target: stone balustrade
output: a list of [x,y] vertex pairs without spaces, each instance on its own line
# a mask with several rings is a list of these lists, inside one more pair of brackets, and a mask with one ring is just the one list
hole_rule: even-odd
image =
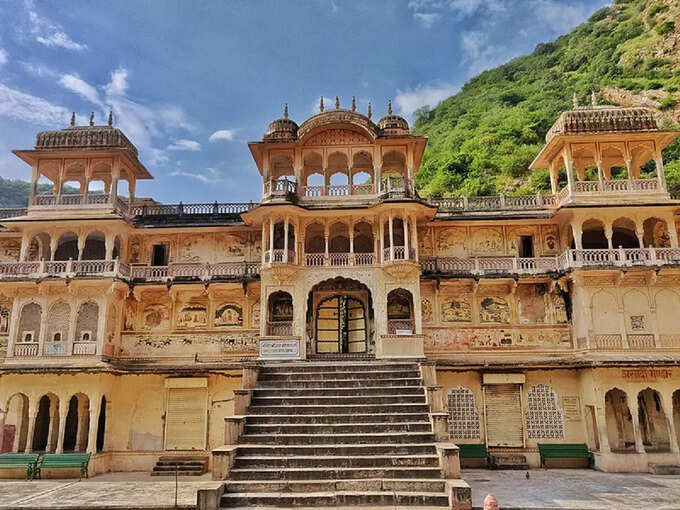
[[208,264],[200,263],[185,263],[171,264],[167,266],[131,266],[117,260],[86,260],[76,261],[40,261],[0,263],[0,278],[29,278],[66,277],[70,278],[82,276],[91,277],[109,277],[127,280],[160,281],[166,281],[176,279],[199,279],[204,280],[226,278],[240,278],[254,276],[260,274],[260,263],[254,262],[241,262]]
[[[680,248],[620,248],[616,249],[572,249],[553,257],[472,257],[468,258],[446,257],[422,257],[419,262],[423,273],[447,275],[530,275],[563,272],[579,268],[608,268],[646,266],[680,265]],[[261,268],[260,262],[186,263],[175,263],[164,266],[129,265],[117,260],[37,261],[0,263],[0,278],[91,277],[114,277],[126,280],[157,281],[167,281],[179,279],[194,279],[205,280],[225,278],[244,278],[259,275]],[[373,253],[312,253],[304,254],[303,262],[305,266],[312,267],[328,266],[332,267],[365,266],[376,263]],[[393,259],[389,247],[383,251],[384,263],[396,261],[414,260],[415,253],[412,249],[406,259],[404,247],[394,247]],[[283,250],[273,250],[273,254],[265,253],[266,263],[273,258],[274,262],[284,262]],[[288,263],[296,264],[296,253],[289,250]]]

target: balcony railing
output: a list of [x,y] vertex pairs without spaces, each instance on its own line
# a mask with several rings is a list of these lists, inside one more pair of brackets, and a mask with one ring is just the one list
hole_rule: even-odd
[[181,263],[164,266],[132,266],[116,260],[83,260],[81,261],[60,261],[16,262],[0,263],[0,278],[18,277],[22,278],[31,277],[37,278],[54,277],[115,277],[127,280],[162,281],[180,278],[193,278],[205,280],[211,279],[248,277],[258,275],[260,271],[260,262],[226,262],[213,264],[195,263]]
[[131,208],[131,215],[144,217],[149,216],[184,216],[188,215],[193,216],[225,215],[240,214],[248,211],[258,205],[252,202],[224,203],[212,202],[214,203],[204,203],[184,204],[181,202],[177,204],[136,205]]
[[38,343],[17,343],[14,347],[14,356],[21,357],[27,357],[31,356],[33,357],[38,355],[39,345]]
[[463,274],[482,275],[505,274],[541,274],[567,271],[574,268],[605,267],[660,266],[665,265],[680,264],[680,248],[634,248],[630,249],[592,249],[568,250],[559,256],[523,258],[517,257],[482,257],[460,258],[453,257],[421,258],[420,264],[423,272],[435,274]]
[[87,194],[66,194],[56,195],[52,194],[40,195],[35,195],[30,205],[30,208],[44,209],[77,208],[88,208],[90,207],[103,208],[111,207],[116,213],[127,218],[130,214],[130,206],[129,202],[118,197],[112,202],[112,196],[107,193],[89,193]]
[[347,266],[361,266],[372,265],[374,262],[374,253],[344,253],[329,253],[327,257],[324,253],[309,253],[305,254],[305,265],[313,267],[324,266],[342,267]]
[[329,197],[363,196],[376,195],[375,184],[370,184],[348,185],[330,185],[326,186],[320,185],[314,185],[302,186],[300,189],[300,195],[302,199],[308,198]]
[[25,215],[27,212],[27,207],[17,207],[15,208],[0,208],[0,219],[17,217]]
[[408,255],[404,246],[394,246],[393,251],[389,248],[383,248],[383,262],[387,262],[409,260],[415,260],[415,251],[412,249],[410,249]]
[[267,322],[267,336],[292,336],[293,328],[293,323],[290,321],[281,321],[277,322]]
[[465,196],[445,198],[432,198],[426,199],[429,203],[437,207],[440,212],[476,212],[510,210],[512,211],[539,210],[557,207],[558,200],[555,195],[547,194],[536,194],[534,195],[504,196],[505,195],[493,196]]
[[96,354],[96,342],[73,342],[72,353],[74,355],[92,355]]
[[289,199],[297,193],[297,186],[296,182],[285,179],[274,179],[274,180],[265,181],[263,189],[263,197],[265,200],[278,198],[283,199]]
[[297,264],[295,251],[291,250],[287,250],[287,258],[286,255],[286,250],[282,249],[275,249],[271,250],[267,250],[264,255],[265,257],[265,263],[280,263]]

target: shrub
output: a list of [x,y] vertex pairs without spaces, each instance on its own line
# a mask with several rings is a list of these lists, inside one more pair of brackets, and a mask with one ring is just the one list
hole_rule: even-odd
[[660,35],[665,35],[671,32],[675,27],[675,22],[673,21],[664,21],[657,26],[655,30]]
[[663,110],[670,109],[675,107],[678,103],[678,100],[674,98],[670,97],[666,97],[665,99],[661,101],[659,109]]

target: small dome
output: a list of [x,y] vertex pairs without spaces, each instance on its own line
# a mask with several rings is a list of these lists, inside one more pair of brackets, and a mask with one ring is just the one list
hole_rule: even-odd
[[388,104],[388,110],[387,115],[381,118],[378,122],[378,127],[382,132],[383,134],[392,135],[408,135],[410,131],[407,121],[403,117],[393,114],[391,104],[391,100]]
[[293,121],[288,118],[288,106],[286,105],[284,110],[284,114],[283,118],[277,119],[270,123],[266,132],[263,138],[266,141],[295,141],[297,138],[298,125]]

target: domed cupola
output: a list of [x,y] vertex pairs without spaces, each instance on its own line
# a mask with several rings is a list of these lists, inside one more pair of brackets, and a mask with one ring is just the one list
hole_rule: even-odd
[[298,125],[293,121],[288,118],[288,106],[286,103],[284,110],[283,118],[275,120],[269,124],[267,131],[262,140],[269,142],[274,142],[278,141],[285,142],[292,142],[297,140]]
[[407,122],[403,117],[393,114],[391,102],[389,100],[387,115],[382,118],[378,121],[378,129],[385,135],[410,135],[410,130]]

